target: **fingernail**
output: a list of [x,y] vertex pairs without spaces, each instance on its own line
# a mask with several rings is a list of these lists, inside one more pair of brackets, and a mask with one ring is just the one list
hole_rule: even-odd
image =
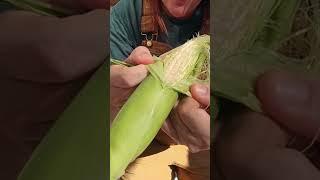
[[137,72],[141,73],[139,74],[144,74],[148,72],[148,71],[145,65],[141,64],[134,67],[136,67],[137,68]]
[[146,53],[148,52],[144,52],[140,54],[140,58],[150,58],[150,54]]
[[138,63],[144,64],[148,64],[152,63],[152,56],[146,52],[147,53],[144,53],[140,55],[139,56],[140,62]]
[[206,96],[209,92],[209,90],[207,86],[201,85],[196,85],[195,89],[196,93],[200,95],[201,96]]
[[277,104],[282,104],[285,106],[298,106],[306,104],[308,102],[310,94],[309,86],[307,82],[307,81],[304,80],[294,76],[286,74],[287,75],[283,74],[283,75],[278,77],[274,79],[274,83],[275,85],[273,94],[272,92],[270,93],[274,95],[273,99],[279,103]]

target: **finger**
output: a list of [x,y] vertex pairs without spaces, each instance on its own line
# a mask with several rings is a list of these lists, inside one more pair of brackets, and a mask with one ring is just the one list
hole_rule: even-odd
[[197,108],[198,109],[190,109],[189,111],[185,111],[183,112],[179,111],[179,116],[180,114],[181,119],[184,123],[190,130],[192,133],[205,135],[206,137],[210,137],[210,117],[208,113],[205,110]]
[[[200,108],[200,104],[192,98],[188,97],[183,99],[182,99],[177,108],[178,108],[178,112],[183,121],[190,127],[192,127],[196,129],[203,129],[200,127],[203,127],[207,125],[209,117],[209,115],[205,110],[201,109]],[[204,122],[204,124],[201,123]]]
[[302,180],[308,179],[309,180],[315,180],[320,179],[320,174],[319,172],[302,153],[291,149],[283,148],[275,148],[277,147],[271,149],[267,149],[256,154],[253,158],[249,159],[245,162],[242,163],[247,165],[246,170],[241,173],[245,174],[245,179],[253,179],[262,180],[279,179]]
[[201,84],[195,84],[191,86],[190,90],[193,98],[199,102],[202,105],[206,107],[210,106],[210,92],[209,85]]
[[147,76],[148,72],[147,67],[146,69],[145,65],[139,65],[131,67],[127,67],[119,65],[112,65],[110,68],[110,83],[111,87],[124,88],[131,88],[136,86]]
[[[216,140],[215,148],[216,152],[217,163],[225,176],[229,179],[255,179],[259,180],[266,179],[283,179],[279,177],[290,177],[292,173],[290,169],[294,170],[296,163],[284,168],[284,165],[289,163],[291,158],[295,156],[291,154],[286,157],[287,151],[285,147],[289,140],[289,135],[279,127],[277,123],[266,117],[258,113],[248,112],[242,112],[244,113],[237,114],[231,119],[226,120],[220,132],[219,136]],[[296,162],[305,161],[304,157],[300,155],[296,161]],[[278,149],[280,149],[283,159],[279,154]],[[293,171],[299,173],[301,171]]]
[[320,81],[305,78],[298,75],[291,74],[284,72],[278,72],[274,71],[266,74],[257,81],[257,94],[262,103],[263,110],[274,119],[292,131],[302,136],[313,138],[317,133],[320,127]]
[[181,123],[184,125],[180,125],[186,128],[189,132],[189,134],[192,134],[194,138],[195,137],[194,141],[191,139],[191,142],[198,142],[195,146],[190,146],[194,144],[190,143],[190,145],[189,146],[192,152],[196,152],[200,149],[208,148],[210,145],[210,115],[204,110],[199,108],[200,104],[196,101],[193,99],[189,97],[182,99],[181,101],[177,107],[180,122],[176,122],[176,124]]
[[135,49],[134,49],[130,55],[126,60],[126,62],[132,64],[136,65],[141,64],[150,64],[154,63],[153,58],[150,52],[147,47],[142,46],[140,46]]
[[229,156],[230,159],[246,158],[247,154],[249,156],[256,151],[259,151],[271,147],[284,147],[288,144],[290,136],[275,122],[259,113],[256,113],[247,111],[243,111],[235,114],[229,119],[224,119],[224,123],[221,127],[219,136],[217,139],[217,146],[219,150],[223,148],[223,152],[225,155],[232,154],[236,157]]

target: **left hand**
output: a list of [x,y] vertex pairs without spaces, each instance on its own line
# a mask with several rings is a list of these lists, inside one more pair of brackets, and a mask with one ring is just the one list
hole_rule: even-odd
[[210,103],[210,92],[209,85],[195,84],[190,89],[192,97],[187,97],[181,100],[171,113],[169,118],[166,122],[162,128],[166,134],[172,138],[177,144],[182,144],[188,146],[191,152],[197,152],[210,149],[210,116],[206,109],[209,109]]

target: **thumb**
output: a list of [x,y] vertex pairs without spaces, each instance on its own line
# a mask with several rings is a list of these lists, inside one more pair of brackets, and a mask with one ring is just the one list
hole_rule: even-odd
[[147,48],[143,46],[140,46],[135,49],[134,49],[130,55],[126,60],[126,62],[127,62],[134,65],[145,64],[145,65],[154,63],[153,58],[148,48]]
[[293,132],[305,137],[312,138],[316,135],[320,127],[320,81],[318,80],[308,78],[297,75],[284,72],[278,72],[274,71],[266,74],[257,80],[257,94],[262,103],[263,109],[267,114]]
[[190,90],[193,98],[197,101],[202,105],[207,107],[208,106],[210,105],[210,92],[209,85],[201,84],[195,84],[191,86]]
[[131,88],[136,86],[140,83],[147,77],[148,71],[145,65],[139,65],[131,67],[127,67],[119,65],[112,65],[110,68],[110,86],[120,88]]

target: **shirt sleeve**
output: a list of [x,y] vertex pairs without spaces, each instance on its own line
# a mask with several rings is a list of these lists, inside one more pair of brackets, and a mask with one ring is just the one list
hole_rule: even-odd
[[110,31],[110,44],[111,58],[119,60],[124,60],[128,57],[135,47],[139,46],[140,36],[140,25],[139,27],[141,16],[141,4],[142,6],[141,0],[120,0],[116,5],[111,8]]

